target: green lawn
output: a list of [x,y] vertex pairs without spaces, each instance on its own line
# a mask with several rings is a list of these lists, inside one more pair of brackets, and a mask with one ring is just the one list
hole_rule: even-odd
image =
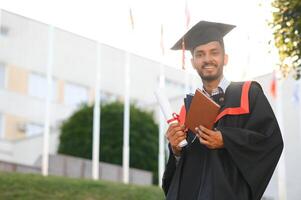
[[64,199],[69,200],[134,200],[157,200],[164,199],[163,191],[159,187],[153,186],[144,186],[128,185],[104,181],[97,181],[50,176],[48,177],[44,177],[40,175],[26,174],[14,173],[0,172],[0,200],[45,200],[43,199],[52,200]]

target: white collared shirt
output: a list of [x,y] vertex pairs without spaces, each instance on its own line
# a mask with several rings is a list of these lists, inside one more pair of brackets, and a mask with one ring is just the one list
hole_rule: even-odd
[[225,93],[225,92],[227,88],[230,84],[231,82],[229,81],[223,76],[219,83],[218,87],[212,90],[212,93],[210,94],[207,92],[206,91],[203,85],[203,90],[206,95],[210,97],[214,95],[216,95],[220,93],[219,87],[220,88],[221,88],[224,93]]

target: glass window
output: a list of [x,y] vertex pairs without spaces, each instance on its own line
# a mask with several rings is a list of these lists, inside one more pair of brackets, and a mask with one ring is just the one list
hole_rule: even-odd
[[166,78],[165,83],[167,84],[165,85],[173,88],[177,88],[182,90],[185,89],[185,84],[178,82],[178,81]]
[[[35,97],[42,98],[40,99],[44,99],[46,98],[47,86],[47,81],[46,77],[38,74],[32,73],[31,73],[29,77],[29,95]],[[51,100],[54,100],[54,89],[53,82],[52,80],[51,98]]]
[[0,88],[4,88],[5,86],[5,68],[3,63],[0,63]]
[[71,83],[67,83],[65,84],[64,93],[64,102],[66,105],[70,105],[73,106],[78,105],[82,103],[84,103],[88,101],[88,90],[86,87]]
[[44,128],[43,126],[39,124],[29,123],[27,124],[26,125],[26,135],[27,137],[30,136],[40,135],[43,134]]

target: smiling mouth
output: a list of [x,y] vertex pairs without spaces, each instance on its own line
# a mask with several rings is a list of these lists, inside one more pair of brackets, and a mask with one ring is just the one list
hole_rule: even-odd
[[213,69],[217,67],[213,65],[206,65],[208,66],[203,66],[203,69]]

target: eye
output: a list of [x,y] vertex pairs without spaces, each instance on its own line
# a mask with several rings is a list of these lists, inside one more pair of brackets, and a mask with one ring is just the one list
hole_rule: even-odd
[[214,55],[219,55],[221,53],[218,51],[212,51],[211,54]]
[[204,54],[200,52],[198,53],[196,53],[195,56],[197,58],[201,58]]

